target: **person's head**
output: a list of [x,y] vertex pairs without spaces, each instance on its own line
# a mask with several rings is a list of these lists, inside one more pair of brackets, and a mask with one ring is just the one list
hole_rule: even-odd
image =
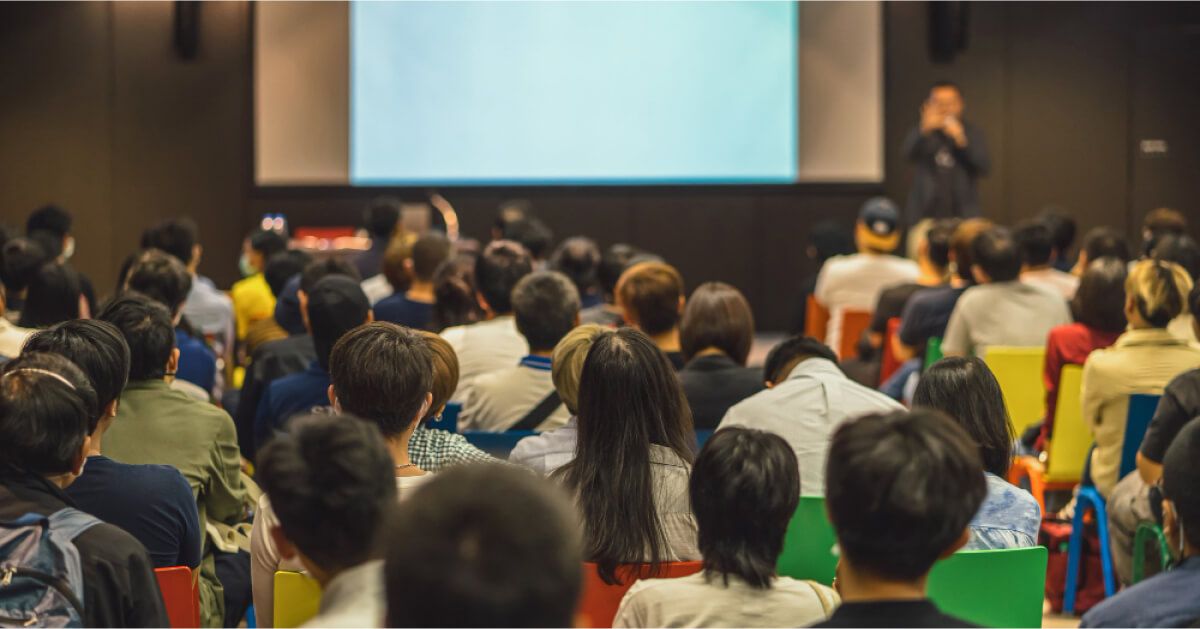
[[1182,428],[1168,448],[1163,462],[1162,491],[1164,500],[1163,511],[1163,523],[1166,536],[1181,548],[1183,556],[1193,556],[1200,551],[1200,422],[1190,421]]
[[1076,236],[1077,228],[1076,222],[1066,211],[1056,207],[1048,207],[1039,214],[1037,219],[1041,224],[1045,225],[1050,232],[1053,249],[1053,257],[1055,261],[1066,259]]
[[29,238],[19,237],[6,241],[3,248],[3,260],[2,275],[5,286],[9,294],[14,296],[25,290],[37,274],[40,268],[50,260],[50,255],[38,244]]
[[155,249],[149,249],[140,253],[126,276],[125,289],[136,291],[161,303],[176,317],[180,316],[182,308],[192,287],[192,276],[181,261],[168,253]]
[[982,284],[1012,281],[1019,279],[1022,263],[1019,251],[1010,231],[1002,227],[992,227],[975,238],[972,247],[972,271],[975,281]]
[[141,249],[157,249],[173,256],[186,266],[190,272],[194,272],[200,260],[202,248],[198,241],[198,230],[195,222],[188,218],[172,218],[163,221],[145,230],[141,239]]
[[1187,221],[1183,214],[1177,210],[1170,208],[1163,207],[1152,210],[1147,213],[1143,222],[1143,253],[1147,255],[1152,251],[1163,236],[1170,235],[1184,235],[1187,230]]
[[331,384],[329,392],[331,402],[339,412],[346,412],[376,424],[387,439],[394,439],[411,433],[417,422],[426,416],[432,404],[433,366],[429,346],[418,332],[388,322],[373,322],[359,327],[346,334],[334,345],[329,364]]
[[532,203],[526,199],[509,199],[502,202],[499,206],[492,226],[491,235],[493,240],[503,239],[507,226],[511,223],[524,219],[532,214]]
[[27,287],[25,299],[18,325],[29,328],[41,328],[79,317],[81,289],[77,273],[70,268],[54,260],[42,265],[32,277]]
[[806,256],[820,266],[829,258],[839,255],[846,255],[854,253],[855,249],[853,234],[843,224],[833,220],[824,220],[813,224],[807,237]]
[[861,208],[856,223],[855,238],[859,251],[885,254],[894,252],[899,244],[901,234],[899,210],[891,200],[884,197],[874,197],[866,201]]
[[955,231],[960,222],[958,219],[938,219],[933,222],[924,237],[918,248],[918,256],[927,260],[929,265],[944,277],[950,263],[950,254],[952,238]]
[[533,271],[532,260],[529,253],[518,243],[508,240],[497,240],[489,244],[475,262],[475,280],[480,306],[483,310],[495,316],[506,315],[512,312],[511,294],[513,289],[521,279]]
[[386,242],[391,239],[397,228],[401,214],[401,205],[398,200],[391,198],[380,198],[372,201],[364,211],[363,218],[363,226],[373,240],[379,240]]
[[834,431],[826,464],[826,508],[836,533],[844,567],[888,581],[914,582],[923,578],[938,559],[951,554],[969,540],[968,526],[988,493],[978,449],[963,429],[939,412],[926,410],[866,415],[843,423]]
[[551,256],[550,263],[551,269],[562,273],[571,279],[581,295],[589,293],[597,287],[598,273],[601,262],[601,253],[595,242],[589,238],[577,236],[563,241]]
[[1005,479],[1011,463],[1014,431],[998,381],[983,361],[975,357],[948,357],[933,364],[921,375],[912,402],[914,408],[920,407],[940,411],[957,422],[977,445],[985,471]]
[[1080,249],[1078,260],[1081,269],[1086,267],[1090,262],[1105,257],[1113,257],[1127,263],[1131,258],[1129,247],[1125,238],[1110,228],[1099,227],[1091,230],[1086,234]]
[[319,282],[329,276],[344,276],[356,282],[362,281],[360,275],[354,265],[347,261],[337,257],[326,258],[308,263],[303,269],[299,285],[299,291],[310,291]]
[[476,322],[482,318],[483,314],[477,295],[474,271],[477,257],[465,254],[461,254],[447,260],[440,265],[434,275],[434,303],[432,317],[434,329],[439,329]]
[[1029,222],[1020,225],[1012,232],[1012,236],[1017,245],[1022,266],[1027,269],[1035,269],[1048,266],[1051,262],[1054,250],[1051,231],[1045,224],[1037,222]]
[[81,474],[89,447],[89,426],[97,416],[97,401],[95,392],[82,372],[68,360],[55,354],[24,352],[21,356],[4,364],[0,379],[0,462],[36,475],[62,478],[64,487]]
[[75,248],[74,239],[71,234],[73,225],[73,215],[64,208],[51,204],[39,208],[31,213],[26,222],[26,236],[34,237],[36,233],[47,237],[46,248],[51,257],[67,259],[71,257]]
[[312,337],[318,362],[323,369],[329,370],[329,356],[335,343],[346,333],[373,319],[370,302],[358,282],[344,275],[330,275],[320,280],[308,291],[300,292],[300,305],[305,324]]
[[978,236],[993,227],[993,223],[985,219],[973,218],[960,222],[951,235],[950,246],[950,259],[953,263],[957,274],[960,279],[968,283],[974,281],[972,270],[974,263],[973,249],[974,243]]
[[936,82],[931,86],[927,102],[929,106],[934,108],[939,114],[961,118],[964,110],[964,103],[961,89],[956,83],[946,80],[941,80]]
[[1081,278],[1079,285],[1071,304],[1075,320],[1091,328],[1111,333],[1119,333],[1125,330],[1127,323],[1125,312],[1125,284],[1127,276],[1127,263],[1112,257],[1104,257],[1089,263]]
[[555,486],[541,478],[512,467],[496,465],[459,466],[435,475],[398,509],[386,529],[388,550],[384,568],[387,605],[386,626],[401,627],[441,626],[476,627],[573,627],[582,584],[579,524],[567,497]]
[[93,434],[99,423],[116,415],[119,399],[128,380],[131,359],[129,346],[117,328],[106,321],[77,319],[58,324],[48,329],[37,332],[28,339],[23,348],[23,353],[45,353],[61,356],[74,364],[86,375],[97,398],[97,412],[88,423],[88,435]]
[[1151,254],[1154,259],[1176,263],[1185,269],[1194,282],[1200,274],[1200,245],[1191,236],[1168,234],[1159,239]]
[[800,472],[796,456],[790,445],[779,435],[757,430],[732,427],[715,432],[699,453],[693,466],[689,484],[691,507],[698,526],[698,544],[708,578],[721,577],[727,582],[729,574],[738,577],[755,588],[771,587],[789,523],[798,505],[800,492]]
[[444,410],[457,388],[460,376],[460,366],[454,349],[444,338],[435,333],[427,331],[418,332],[425,341],[429,350],[433,372],[430,409],[426,414],[426,418],[439,417]]
[[657,336],[670,332],[678,326],[685,303],[683,278],[675,268],[663,262],[645,262],[632,265],[621,275],[616,288],[616,303],[623,311],[625,321],[650,336]]
[[249,275],[262,272],[268,259],[277,254],[287,250],[287,240],[280,232],[272,230],[256,229],[246,239],[243,244],[242,258],[239,264],[244,275]]
[[543,222],[534,217],[525,217],[506,224],[503,233],[503,238],[518,243],[527,250],[534,260],[543,260],[549,251],[553,241],[553,233]]
[[575,328],[566,334],[555,347],[552,358],[552,380],[561,400],[571,414],[576,414],[578,410],[578,400],[580,381],[583,366],[595,338],[605,331],[605,327],[595,324],[585,324]]
[[689,360],[705,350],[716,349],[740,365],[745,365],[754,336],[754,321],[752,312],[746,299],[735,287],[721,282],[707,282],[696,289],[687,301],[680,325],[681,346],[685,357]]
[[273,295],[278,298],[282,295],[289,281],[294,277],[302,273],[309,265],[313,263],[311,255],[301,250],[287,250],[271,256],[267,261],[264,271],[264,277]]
[[287,430],[280,433],[258,452],[255,478],[269,497],[272,509],[279,523],[269,531],[282,557],[288,559],[298,556],[303,565],[323,583],[338,573],[366,562],[371,558],[388,513],[397,501],[393,459],[378,429],[374,425],[349,416],[321,414],[298,417],[288,422]]
[[556,271],[537,271],[522,278],[513,289],[511,299],[517,329],[526,338],[531,352],[536,353],[550,352],[565,335],[579,323],[580,299],[577,289],[568,277]]
[[1131,328],[1166,328],[1170,321],[1187,311],[1187,297],[1194,286],[1191,278],[1183,268],[1175,263],[1146,259],[1133,264],[1125,281],[1125,314]]
[[129,382],[161,379],[169,372],[174,372],[178,361],[178,353],[171,315],[165,306],[141,294],[131,291],[114,298],[104,306],[96,317],[113,325],[119,330],[129,348],[130,353]]
[[578,437],[575,460],[555,472],[576,493],[585,526],[586,556],[599,565],[601,578],[614,583],[617,564],[644,560],[657,567],[666,552],[663,528],[654,504],[651,468],[651,445],[663,446],[688,463],[693,457],[694,437],[692,415],[671,363],[646,335],[629,327],[600,334],[593,342],[581,374],[578,403]]
[[629,266],[632,259],[638,255],[638,249],[629,244],[621,243],[616,243],[603,252],[597,271],[597,279],[604,294],[605,300],[609,303],[614,303],[616,286],[621,276]]
[[813,358],[826,360],[836,365],[838,360],[834,352],[820,341],[811,337],[796,335],[785,340],[772,348],[765,359],[763,371],[766,387],[772,387],[781,383],[788,378],[795,367],[804,361]]
[[450,257],[452,247],[448,238],[440,232],[429,232],[419,237],[412,245],[409,262],[405,265],[414,280],[424,283],[432,282],[435,273],[439,266]]

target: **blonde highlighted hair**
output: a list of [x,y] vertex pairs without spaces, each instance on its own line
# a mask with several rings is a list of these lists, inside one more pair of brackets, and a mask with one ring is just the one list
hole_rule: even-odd
[[552,362],[552,378],[555,388],[566,407],[574,415],[577,411],[579,384],[584,363],[596,337],[607,329],[597,324],[585,324],[575,328],[560,340],[553,351]]
[[1150,325],[1157,328],[1165,328],[1169,322],[1187,310],[1187,299],[1193,285],[1192,279],[1183,267],[1172,262],[1146,259],[1133,264],[1125,283],[1126,295],[1134,300],[1134,305],[1139,315]]

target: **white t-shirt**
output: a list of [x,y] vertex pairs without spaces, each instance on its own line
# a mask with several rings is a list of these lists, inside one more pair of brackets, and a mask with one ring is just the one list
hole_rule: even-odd
[[715,575],[710,582],[703,572],[679,578],[640,580],[633,585],[621,602],[612,627],[782,627],[809,626],[827,619],[841,600],[835,591],[828,587],[809,581],[796,580],[789,577],[777,577],[767,589],[754,588],[738,577],[730,575],[727,587],[721,577]]
[[898,284],[915,282],[919,273],[918,265],[910,260],[892,255],[871,253],[860,253],[844,256],[835,256],[827,260],[819,272],[813,295],[819,303],[829,310],[830,316],[825,342],[834,352],[839,352],[841,341],[841,322],[843,314],[848,310],[860,311],[869,313],[874,311],[880,294],[884,289]]
[[516,328],[515,318],[510,315],[468,325],[448,328],[440,334],[453,348],[458,358],[460,374],[458,389],[452,397],[452,401],[462,403],[467,402],[470,387],[478,376],[516,366],[521,359],[529,353],[528,343]]

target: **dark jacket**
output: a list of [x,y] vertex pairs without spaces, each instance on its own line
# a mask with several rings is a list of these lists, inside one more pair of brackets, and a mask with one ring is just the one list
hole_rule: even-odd
[[725,354],[715,354],[694,357],[679,373],[682,385],[693,415],[694,427],[699,430],[711,430],[716,428],[730,407],[763,389],[765,385],[761,369],[740,366]]
[[967,121],[962,121],[964,132],[967,138],[967,146],[961,149],[947,136],[940,131],[922,135],[919,127],[914,127],[906,137],[903,147],[904,158],[913,165],[913,180],[905,212],[905,223],[911,227],[922,219],[954,217],[969,218],[981,215],[976,180],[990,171],[990,160],[985,140],[980,129]]
[[253,462],[255,454],[254,427],[259,406],[268,386],[276,379],[305,370],[316,358],[316,352],[311,335],[301,334],[266,343],[257,348],[246,371],[241,394],[234,417],[237,428],[239,447],[243,456]]

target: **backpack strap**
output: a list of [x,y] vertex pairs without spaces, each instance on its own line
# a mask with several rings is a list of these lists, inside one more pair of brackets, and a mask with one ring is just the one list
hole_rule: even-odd
[[833,601],[827,599],[825,594],[822,589],[814,582],[808,579],[806,582],[812,589],[819,601],[823,611],[824,616],[827,620],[831,616],[834,606]]
[[508,432],[533,430],[547,419],[562,403],[557,390],[552,390],[550,394],[545,398],[514,425],[507,429]]
[[84,600],[84,586],[81,559],[73,540],[91,528],[103,522],[97,518],[78,509],[67,507],[48,515],[50,540],[61,549],[67,556],[66,566],[66,580],[80,601]]

